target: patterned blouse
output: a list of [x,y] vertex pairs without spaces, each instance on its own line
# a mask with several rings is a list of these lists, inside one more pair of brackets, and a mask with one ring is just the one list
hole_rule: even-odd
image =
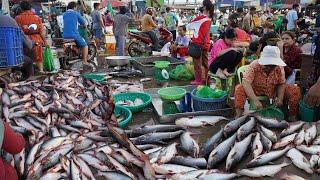
[[289,47],[287,52],[284,51],[283,54],[283,61],[288,65],[284,68],[286,77],[290,76],[292,73],[293,69],[300,69],[301,67],[302,59],[301,55],[302,51],[298,46],[294,45],[290,47]]
[[259,64],[258,61],[253,61],[245,72],[243,76],[243,79],[247,81],[251,84],[254,91],[257,96],[261,96],[265,95],[269,97],[270,98],[272,98],[276,96],[276,92],[277,86],[285,83],[285,75],[283,67],[277,66],[270,74],[266,74],[263,70],[262,65]]

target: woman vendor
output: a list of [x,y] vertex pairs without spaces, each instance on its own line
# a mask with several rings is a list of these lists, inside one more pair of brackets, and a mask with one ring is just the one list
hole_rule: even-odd
[[257,109],[262,109],[263,107],[262,103],[259,101],[258,96],[266,96],[274,100],[275,104],[279,107],[283,105],[285,100],[289,106],[289,120],[295,120],[295,117],[298,113],[298,104],[301,97],[300,92],[300,88],[294,85],[285,84],[285,76],[283,67],[287,65],[280,59],[280,51],[278,47],[274,46],[266,46],[261,54],[260,59],[251,63],[249,67],[244,74],[242,84],[236,86],[235,93],[235,100],[236,116],[241,116],[244,111],[244,107],[247,97],[252,100]]
[[302,52],[300,48],[296,45],[295,38],[296,38],[295,33],[290,31],[287,31],[283,33],[281,37],[282,41],[280,41],[278,42],[278,46],[280,50],[282,59],[283,59],[287,66],[284,68],[285,72],[286,79],[293,74],[294,69],[299,69],[301,68],[302,58],[301,54]]
[[210,66],[210,71],[215,74],[219,77],[225,80],[227,76],[231,76],[229,74],[234,72],[235,68],[240,62],[243,56],[243,53],[238,48],[234,48],[234,44],[236,40],[237,35],[235,29],[227,29],[225,33],[223,39],[220,39],[214,43],[212,50],[211,50],[209,62]]

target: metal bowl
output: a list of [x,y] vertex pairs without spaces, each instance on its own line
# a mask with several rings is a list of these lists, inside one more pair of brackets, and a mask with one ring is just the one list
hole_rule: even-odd
[[106,57],[106,63],[110,66],[125,66],[129,64],[129,56],[108,56],[110,57]]

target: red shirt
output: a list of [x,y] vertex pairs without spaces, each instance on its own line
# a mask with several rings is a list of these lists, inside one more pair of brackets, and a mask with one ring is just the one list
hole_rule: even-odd
[[292,74],[293,69],[301,69],[302,57],[301,55],[302,53],[301,49],[298,46],[294,45],[290,47],[286,47],[286,49],[288,49],[286,53],[284,50],[283,55],[283,61],[288,65],[284,67],[285,71],[286,78]]
[[[12,154],[16,154],[22,151],[25,145],[25,142],[23,136],[14,132],[10,127],[8,123],[4,122],[4,136],[3,143],[1,148],[8,153]],[[14,167],[13,167],[9,164],[5,162],[0,158],[0,180],[18,180],[18,177],[16,172],[15,171]]]
[[[204,45],[204,50],[209,50],[210,48],[210,29],[212,22],[210,21],[206,21],[201,24],[199,31],[198,36],[197,38],[193,37],[192,39],[192,43],[199,45]],[[200,20],[204,18],[208,18],[209,17],[205,15],[201,15],[192,20],[192,22],[194,22]],[[207,36],[205,42],[204,41],[205,36]]]

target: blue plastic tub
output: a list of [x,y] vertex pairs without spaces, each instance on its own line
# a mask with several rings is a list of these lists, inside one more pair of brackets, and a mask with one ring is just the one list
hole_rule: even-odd
[[23,39],[21,29],[12,27],[0,27],[0,67],[10,67],[19,65],[23,63]]
[[193,105],[194,112],[195,111],[207,111],[221,109],[226,108],[227,99],[228,95],[227,94],[224,96],[220,98],[214,98],[216,99],[210,98],[201,98],[196,96],[197,89],[194,89],[191,94]]

